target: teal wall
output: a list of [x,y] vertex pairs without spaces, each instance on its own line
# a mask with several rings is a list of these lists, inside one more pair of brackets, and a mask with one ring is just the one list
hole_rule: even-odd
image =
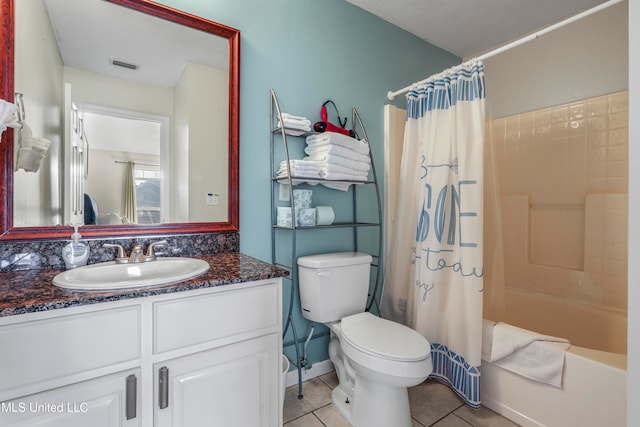
[[[383,108],[388,90],[396,90],[460,62],[458,58],[417,38],[342,0],[161,0],[165,4],[241,30],[240,137],[240,245],[244,253],[271,263],[269,132],[270,88],[275,88],[283,112],[309,117],[312,122],[320,120],[319,109],[325,100],[332,99],[351,125],[351,108],[356,107],[363,119],[373,152],[379,179],[383,174]],[[352,234],[344,229],[321,232],[312,229],[299,235],[298,255],[351,249]],[[345,215],[350,198],[341,192],[314,188],[314,205],[331,204],[336,210],[338,216]],[[326,359],[326,339],[317,339],[308,346],[310,362]],[[358,209],[365,214],[376,209],[375,199],[371,191],[364,191],[364,201]],[[376,255],[377,247],[369,231],[364,231],[360,249]],[[301,318],[297,318],[296,323],[299,335],[306,335],[307,323]],[[285,281],[284,307],[288,306],[289,282]],[[335,122],[335,114],[329,109],[330,121]],[[278,236],[288,248],[286,236]]]

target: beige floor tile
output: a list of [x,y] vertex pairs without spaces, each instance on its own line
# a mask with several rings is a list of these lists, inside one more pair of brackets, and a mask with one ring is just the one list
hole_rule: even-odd
[[444,418],[432,425],[432,427],[472,427],[472,425],[468,423],[464,420],[453,414],[449,414]]
[[424,427],[424,425],[420,423],[416,420],[412,418],[412,427]]
[[317,410],[313,412],[321,421],[326,427],[351,427],[350,423],[346,420],[333,404],[331,404]]
[[[412,416],[412,427],[516,427],[516,424],[485,407],[475,410],[468,407],[446,386],[436,381],[429,380],[420,385],[409,389],[409,394]],[[335,372],[331,372],[303,383],[303,390],[304,400],[297,399],[297,385],[287,388],[285,397],[284,418],[284,427],[349,427],[348,423],[331,403],[331,390],[338,384]]]
[[336,372],[332,371],[319,377],[324,383],[332,389],[336,387],[339,384]]
[[464,405],[453,413],[475,427],[513,427],[518,425],[487,408],[483,407],[476,409],[472,409]]
[[313,413],[310,413],[306,415],[296,419],[284,424],[284,427],[324,427],[322,422],[315,417]]
[[458,397],[446,386],[436,381],[427,380],[423,383],[409,389],[409,394],[411,413],[414,418],[425,426],[429,426],[441,419],[451,412],[460,407],[462,403]]
[[285,396],[285,402],[283,414],[283,419],[284,423],[299,417],[331,403],[331,389],[323,382],[318,377],[313,379],[303,382],[302,387],[303,399],[298,399],[298,393],[297,384],[286,389]]

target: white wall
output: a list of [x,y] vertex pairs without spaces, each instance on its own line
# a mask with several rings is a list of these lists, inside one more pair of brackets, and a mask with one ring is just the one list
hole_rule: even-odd
[[[228,110],[228,72],[196,64],[188,64],[180,78],[175,90],[176,109],[174,137],[172,183],[174,206],[173,213],[175,221],[226,221],[228,209],[228,128],[227,124]],[[205,204],[205,195],[209,193],[218,194],[220,204],[215,206]]]
[[21,170],[15,174],[14,185],[14,226],[40,225],[44,224],[55,225],[61,222],[60,201],[59,197],[60,185],[60,159],[61,130],[62,80],[63,66],[43,1],[22,0],[16,3],[15,62],[15,91],[23,94],[27,123],[31,127],[34,137],[44,137],[53,142],[48,154],[42,162],[39,171],[35,173]]
[[[187,70],[192,90],[189,100],[189,112],[190,116],[189,127],[190,146],[189,153],[189,221],[226,221],[228,209],[228,105],[228,72],[196,64],[189,64]],[[219,195],[220,204],[214,206],[205,204],[205,197],[206,193],[214,193]],[[211,111],[217,112],[212,116]]]
[[167,117],[173,117],[173,89],[165,88],[108,77],[104,75],[80,70],[74,68],[64,67],[64,81],[72,84],[75,97],[78,102],[112,108],[126,110]]
[[628,88],[628,60],[627,3],[623,2],[544,35],[537,39],[485,60],[488,110],[493,119],[566,103],[577,100],[624,90]]
[[[640,202],[640,168],[636,167],[640,164],[640,124],[637,119],[629,121],[629,262],[628,320],[629,324],[628,347],[628,365],[627,426],[636,426],[640,425],[640,368],[640,335],[637,330],[640,323],[640,266],[637,262],[640,258]],[[640,0],[629,0],[629,118],[640,118]]]

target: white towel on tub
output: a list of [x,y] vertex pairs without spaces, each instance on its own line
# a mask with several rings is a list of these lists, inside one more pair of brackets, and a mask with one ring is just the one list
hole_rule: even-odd
[[558,387],[561,387],[565,352],[571,345],[567,339],[539,334],[501,322],[491,325],[485,321],[483,332],[483,358],[495,365],[530,379]]

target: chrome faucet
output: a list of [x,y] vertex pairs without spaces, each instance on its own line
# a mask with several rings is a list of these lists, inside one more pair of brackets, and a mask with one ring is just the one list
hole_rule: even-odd
[[163,240],[161,241],[153,242],[149,244],[147,249],[147,253],[145,256],[145,261],[151,261],[156,260],[155,248],[158,246],[165,246],[168,244],[167,240]]
[[125,254],[124,248],[120,245],[116,244],[103,244],[104,248],[117,248],[117,255],[114,261],[118,264],[133,263],[142,263],[156,260],[155,247],[167,245],[167,240],[153,242],[148,245],[147,252],[145,255],[143,252],[142,246],[136,245],[132,248],[128,257]]
[[124,248],[120,245],[116,244],[110,244],[107,243],[103,244],[104,249],[105,248],[117,248],[117,254],[115,260],[116,264],[127,263],[128,263],[128,259],[125,254]]
[[136,245],[131,249],[130,254],[128,259],[128,263],[138,263],[145,262],[142,246],[138,245]]

